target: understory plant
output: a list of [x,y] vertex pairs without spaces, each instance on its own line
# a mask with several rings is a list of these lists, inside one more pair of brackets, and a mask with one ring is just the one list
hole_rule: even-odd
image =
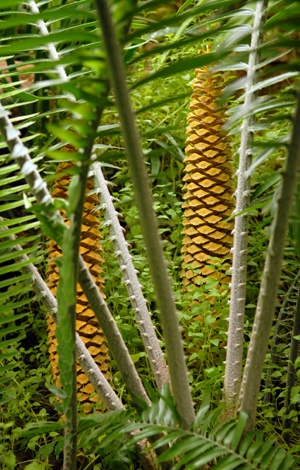
[[[285,469],[298,468],[297,447],[289,449],[255,428],[265,360],[277,299],[290,213],[297,187],[300,158],[300,100],[298,90],[299,0],[287,5],[281,1],[236,2],[231,0],[189,2],[175,5],[155,0],[149,2],[94,0],[23,2],[19,0],[2,0],[1,89],[0,109],[2,196],[0,244],[1,256],[1,370],[2,404],[7,411],[15,398],[9,391],[18,359],[27,315],[23,308],[37,301],[51,316],[51,342],[55,323],[60,387],[49,384],[48,388],[58,399],[56,407],[62,419],[30,422],[16,436],[21,450],[44,435],[47,442],[24,468],[30,470],[54,453],[59,464],[62,451],[64,470],[95,464],[100,468],[145,468]],[[151,85],[171,81],[179,74],[191,79],[195,68],[197,73],[189,118],[185,196],[184,283],[185,293],[178,289],[174,298],[170,270],[163,252],[170,239],[158,224],[165,214],[159,213],[153,180],[158,176],[162,149],[176,156],[182,169],[184,130],[179,144],[173,134],[172,120],[161,119],[160,125],[148,124],[147,113],[152,109],[167,109],[188,93],[151,100]],[[224,316],[227,291],[218,281],[229,282],[228,266],[233,220],[235,224],[232,251],[233,261],[223,404],[211,399],[205,380],[194,383],[195,370],[187,370],[179,317],[188,340],[197,321],[208,329]],[[244,330],[247,287],[247,223],[252,211],[271,211],[272,224],[268,226],[267,246],[254,319],[249,345],[244,342],[251,328]],[[99,209],[103,215],[102,228],[112,246],[124,284],[114,291],[127,290],[129,303],[119,311],[130,310],[130,322],[135,325],[135,338],[126,340],[126,325],[115,305],[112,313],[110,277],[97,249],[92,255],[80,238],[100,239],[97,229],[85,221],[97,222]],[[128,226],[119,219],[115,206],[122,211],[122,188],[117,202],[111,195],[109,178],[123,173],[115,164],[117,160],[130,182],[138,219],[133,248],[126,240]],[[281,175],[260,188],[264,201],[251,200],[250,177],[257,168],[275,156],[278,149],[282,150]],[[91,397],[109,412],[81,416],[77,409],[77,374],[86,373],[84,392],[98,394]],[[90,338],[79,336],[88,324],[99,345],[104,333],[111,357],[111,373],[105,376],[98,367],[99,358]],[[136,267],[135,253],[145,253],[141,269],[151,272],[152,305],[147,305]],[[241,149],[235,165],[238,173],[235,211],[231,214],[233,188],[230,140]],[[5,468],[14,468],[18,463],[4,432],[0,442]],[[295,374],[299,331],[297,309],[288,374]],[[289,128],[283,138],[265,141],[265,133],[275,121]],[[290,385],[284,410],[287,430],[291,393],[295,407],[299,406],[295,385]],[[212,382],[223,369],[219,363],[217,368],[198,370],[200,377],[211,372]],[[54,251],[47,278],[47,238]],[[135,362],[144,357],[149,368],[140,372]],[[138,360],[130,349],[134,339],[138,340]],[[203,332],[197,345],[208,351]],[[141,89],[148,98],[143,104],[137,100]],[[196,53],[212,41],[211,52]],[[68,196],[57,191],[58,185],[67,186]],[[210,338],[217,351],[225,344]],[[102,269],[105,280],[106,299],[102,294]],[[3,420],[2,431],[10,429],[9,420]],[[188,315],[195,305],[201,316]],[[279,94],[271,95],[274,86],[282,86]],[[177,211],[171,207],[168,214],[176,220]],[[248,354],[243,371],[245,344]],[[225,127],[225,107],[229,114]],[[48,190],[54,180],[54,193]],[[86,183],[93,177],[93,187]],[[185,349],[195,354],[194,347]]]

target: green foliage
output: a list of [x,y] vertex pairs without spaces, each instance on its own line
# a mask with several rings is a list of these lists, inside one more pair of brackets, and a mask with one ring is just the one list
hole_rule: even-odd
[[[136,464],[135,444],[144,436],[155,438],[154,449],[162,449],[158,462],[173,462],[174,469],[190,469],[209,464],[217,468],[294,468],[291,458],[280,447],[282,441],[279,432],[286,411],[282,403],[294,302],[289,298],[283,331],[277,346],[279,359],[272,363],[273,384],[267,383],[267,390],[272,390],[273,403],[259,403],[258,423],[273,440],[264,442],[260,433],[242,437],[245,417],[225,424],[218,420],[223,411],[217,407],[209,412],[209,403],[203,397],[208,386],[212,389],[211,403],[218,404],[221,397],[228,294],[226,290],[221,293],[209,281],[194,296],[200,303],[191,308],[189,299],[182,296],[180,275],[181,221],[181,177],[188,99],[194,67],[217,62],[231,77],[226,96],[231,99],[230,122],[234,149],[238,147],[238,127],[244,116],[239,110],[244,96],[239,79],[232,84],[232,75],[245,69],[252,3],[230,1],[196,2],[187,0],[175,11],[173,3],[158,1],[143,2],[135,6],[127,2],[114,2],[114,17],[124,44],[124,56],[136,119],[140,132],[169,273],[172,278],[180,320],[184,325],[188,324],[185,345],[194,401],[201,404],[193,429],[183,430],[169,392],[156,396],[149,390],[153,404],[142,412],[121,411],[82,418],[79,423],[80,445],[89,449],[91,462],[95,459],[95,468],[128,468]],[[96,134],[96,158],[106,164],[106,177],[116,185],[112,190],[118,211],[123,215],[122,223],[161,343],[165,347],[158,310],[127,166],[124,162],[124,147],[113,96],[103,97],[108,79],[93,1],[85,0],[40,2],[41,13],[34,13],[19,0],[1,0],[3,19],[0,28],[3,33],[0,51],[5,63],[1,63],[1,99],[7,110],[12,110],[12,119],[45,179],[51,184],[57,160],[67,159],[80,165],[83,158],[81,150],[62,153],[61,148],[70,143],[80,148],[86,146],[94,113],[89,103],[106,108]],[[0,456],[5,452],[4,468],[13,468],[27,457],[32,461],[19,464],[28,470],[47,467],[52,453],[58,461],[62,448],[62,425],[50,422],[55,411],[48,398],[44,399],[44,381],[50,379],[45,356],[45,336],[37,336],[40,345],[31,346],[32,329],[45,329],[44,320],[32,318],[36,299],[31,292],[31,277],[19,271],[31,261],[43,272],[45,260],[44,239],[40,244],[40,222],[45,233],[55,239],[63,234],[42,215],[45,208],[37,206],[15,164],[11,163],[5,144],[1,143],[0,190],[1,212],[5,220],[0,220],[0,327],[0,403],[4,411],[1,425]],[[279,170],[284,161],[291,127],[299,65],[299,2],[272,1],[270,6],[259,67],[259,98],[247,113],[260,117],[254,127],[253,162],[249,170],[253,180],[251,200],[247,300],[247,316],[245,328],[245,348],[249,338],[264,260],[262,254],[267,247],[276,194],[280,183]],[[108,230],[103,223],[106,296],[140,375],[153,385],[148,359],[131,312],[124,284],[120,280],[120,270],[108,239]],[[280,286],[279,299],[284,299],[299,267],[298,189],[295,202],[295,215],[291,222],[291,236],[296,249],[296,255],[289,238]],[[297,382],[292,391],[291,400],[295,407],[291,412],[293,431],[298,439],[299,372],[296,368]],[[113,384],[125,401],[129,398],[116,364],[112,362]],[[70,210],[76,208],[76,182],[74,178],[72,207],[57,199],[52,208]],[[220,46],[215,52],[201,56],[196,51],[211,42]],[[34,24],[39,20],[47,21],[50,35],[39,35]],[[72,346],[71,335],[66,322],[62,323],[62,339]],[[133,23],[127,39],[120,33],[124,24],[133,15]],[[28,261],[17,259],[14,248],[18,242],[22,247],[21,254],[30,256]],[[48,57],[47,46],[54,42],[60,58]],[[60,348],[61,364],[70,364],[66,348]],[[208,294],[216,296],[213,316],[206,299]],[[59,66],[64,66],[69,78],[67,82],[57,74]],[[204,327],[193,320],[196,315],[205,315]],[[26,360],[34,366],[32,372],[23,367]],[[126,433],[140,431],[129,440]],[[76,98],[76,102],[66,99],[69,93]],[[46,416],[48,424],[39,424]],[[69,289],[61,286],[64,295]]]
[[[95,454],[102,455],[116,452],[118,456],[128,455],[129,451],[133,452],[133,446],[144,438],[150,438],[153,449],[161,449],[157,462],[172,462],[174,470],[186,469],[191,470],[201,468],[202,465],[213,464],[215,469],[231,469],[235,468],[252,469],[276,469],[283,468],[287,469],[298,468],[290,455],[285,455],[284,451],[274,445],[274,441],[263,442],[263,434],[258,432],[243,434],[247,418],[242,412],[237,420],[227,422],[222,419],[225,411],[223,406],[210,410],[210,399],[208,390],[201,404],[192,428],[188,430],[183,430],[181,420],[168,389],[164,389],[159,396],[148,387],[148,391],[151,392],[152,404],[150,408],[144,409],[139,418],[132,416],[126,411],[100,416],[96,415],[82,418],[79,424],[79,430],[82,434],[81,441],[83,446],[95,445],[98,439],[99,444],[94,447]],[[124,433],[134,435],[131,439],[124,441]],[[123,456],[123,462],[127,464],[131,463]],[[122,469],[122,464],[118,463]]]

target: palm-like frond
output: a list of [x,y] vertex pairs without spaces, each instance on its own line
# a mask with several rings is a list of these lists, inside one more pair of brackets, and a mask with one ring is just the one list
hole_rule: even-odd
[[[265,28],[268,39],[260,46],[261,58],[256,68],[260,80],[248,93],[258,91],[258,98],[245,107],[240,106],[246,95],[241,90],[247,82],[242,72],[247,69],[253,11],[251,2],[227,0],[211,1],[192,7],[189,1],[175,15],[157,20],[148,15],[152,8],[167,3],[155,0],[135,6],[135,2],[114,2],[113,16],[118,34],[124,47],[124,60],[135,106],[141,117],[146,110],[167,106],[178,96],[188,95],[186,84],[177,88],[175,96],[168,96],[168,90],[158,93],[156,101],[139,102],[139,92],[143,87],[172,82],[174,75],[223,60],[218,69],[239,71],[242,77],[228,89],[227,97],[233,95],[236,102],[230,123],[233,134],[242,119],[255,115],[259,116],[259,122],[251,127],[250,132],[265,130],[274,120],[286,120],[289,132],[295,100],[294,88],[298,75],[298,56],[275,68],[269,67],[272,61],[282,59],[282,48],[290,49],[299,45],[296,19],[299,12],[299,2],[292,2],[287,9],[283,1],[272,2]],[[92,136],[90,123],[94,116],[94,107],[102,108],[114,106],[108,92],[108,74],[104,59],[102,39],[98,32],[95,8],[89,0],[76,0],[70,3],[41,1],[37,11],[35,2],[31,1],[22,9],[22,1],[2,0],[0,8],[7,9],[0,27],[4,33],[0,45],[3,92],[1,96],[6,109],[12,111],[11,120],[22,133],[22,141],[30,150],[41,172],[54,174],[55,164],[44,161],[46,155],[58,160],[61,156],[59,149],[68,142],[81,149],[85,148],[89,139],[105,139],[112,131],[119,132],[120,125],[111,123],[95,130]],[[241,414],[240,420],[223,425],[218,423],[219,410],[210,413],[205,406],[200,409],[193,432],[178,428],[178,417],[169,399],[164,396],[135,423],[127,423],[128,415],[124,415],[117,428],[100,426],[92,437],[112,430],[111,436],[122,436],[127,432],[141,430],[135,439],[167,433],[156,441],[155,449],[167,444],[171,447],[161,453],[160,461],[175,459],[174,468],[196,468],[214,460],[215,468],[257,468],[259,455],[263,455],[260,468],[286,468],[293,463],[281,451],[262,443],[259,437],[247,436],[238,447],[244,429],[245,415]],[[5,264],[0,273],[16,272],[22,267],[19,261],[12,265],[14,254],[6,251],[15,247],[16,241],[6,239],[12,233],[21,235],[17,242],[23,244],[25,253],[32,254],[32,261],[38,264],[41,258],[35,254],[30,231],[39,227],[34,215],[24,216],[24,209],[35,203],[22,176],[16,173],[17,165],[11,163],[7,155],[2,155],[0,172],[2,176],[1,193],[3,215],[15,219],[4,224],[1,261]],[[27,277],[18,277],[19,286],[13,290],[16,279],[14,275],[0,286],[4,289],[9,288],[2,297],[10,300],[10,289],[16,300],[3,306],[2,314],[10,310],[13,302],[17,316],[7,315],[2,335],[13,335],[8,341],[18,341],[19,308],[27,301]],[[255,136],[251,150],[255,158],[244,177],[253,173],[280,146],[285,149],[288,138],[287,134],[269,142]],[[163,148],[166,140],[174,146],[173,154],[182,161],[182,136],[177,140],[170,131],[172,120],[166,121],[166,127],[151,125],[145,132],[142,119],[138,123],[146,140],[149,136]],[[35,208],[44,228],[55,238],[58,232],[43,219],[44,214],[61,207],[61,201],[55,199],[53,205],[45,208],[43,204]],[[217,37],[218,48],[212,53],[201,57],[196,54],[196,41],[204,42]],[[107,313],[107,323],[114,323],[105,304],[96,299],[94,306],[100,316]],[[134,16],[134,29],[125,40],[121,28]],[[284,98],[270,98],[272,87],[285,85]],[[128,353],[124,343],[120,349],[115,350],[121,361]],[[71,160],[82,162],[82,153],[78,150],[69,155]],[[143,68],[149,58],[153,59],[153,68],[145,72]],[[123,368],[123,374],[134,368],[130,360]],[[192,410],[188,417],[182,412],[182,419],[192,422],[194,418]],[[7,140],[12,141],[15,132],[11,126],[6,126],[10,133]],[[116,111],[111,107],[105,118],[107,123]],[[145,51],[142,44],[158,44],[151,50]],[[180,50],[181,54],[173,61],[169,54]],[[143,70],[137,79],[134,75],[136,66]],[[110,159],[109,151],[97,158]],[[23,175],[33,167],[30,163],[23,171]],[[38,179],[34,191],[44,183]],[[139,385],[137,391],[136,395],[145,393]],[[116,328],[111,337],[121,336]],[[100,445],[105,446],[110,442],[107,437]],[[158,418],[162,415],[166,416],[163,423]],[[19,301],[19,294],[26,298]],[[126,129],[126,117],[122,123]],[[279,183],[277,177],[271,182]],[[126,385],[131,389],[130,379]],[[45,21],[49,31],[45,31]],[[141,151],[138,160],[143,158]]]
[[[155,396],[155,392],[151,391],[152,405],[143,411],[140,418],[134,422],[126,410],[118,412],[118,416],[112,414],[100,417],[96,415],[84,418],[79,422],[79,430],[82,435],[81,444],[85,446],[93,445],[96,437],[105,436],[100,444],[95,446],[94,450],[97,454],[104,455],[109,451],[110,446],[117,445],[118,452],[122,455],[129,451],[132,445],[145,438],[154,440],[152,447],[156,450],[161,449],[157,462],[164,462],[173,463],[172,469],[177,470],[183,469],[190,470],[196,470],[207,464],[212,468],[218,470],[228,470],[237,469],[250,470],[263,469],[267,470],[292,469],[297,469],[297,460],[274,445],[274,441],[270,440],[264,443],[263,433],[255,432],[244,434],[247,416],[241,413],[237,421],[224,422],[221,417],[225,411],[223,406],[210,411],[210,400],[208,392],[201,405],[192,428],[188,430],[181,429],[182,423],[175,407],[169,391],[165,388],[160,396]],[[124,444],[123,437],[125,433],[134,433],[134,437]]]

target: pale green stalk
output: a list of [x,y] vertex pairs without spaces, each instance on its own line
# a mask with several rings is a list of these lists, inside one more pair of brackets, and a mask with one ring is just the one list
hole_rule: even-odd
[[139,136],[126,82],[125,72],[119,45],[107,0],[96,0],[95,2],[99,17],[111,80],[114,91],[126,148],[128,162],[133,182],[135,197],[139,212],[140,221],[147,250],[149,263],[156,292],[166,347],[172,390],[177,408],[183,420],[185,426],[192,424],[195,417],[185,361],[179,325],[171,285],[163,255],[160,237],[158,231],[158,226],[153,207],[153,202],[149,186],[148,178]]
[[282,174],[282,183],[276,206],[276,211],[274,221],[271,227],[271,236],[267,253],[260,291],[246,363],[241,389],[240,400],[240,410],[248,414],[248,418],[246,431],[252,430],[255,422],[257,403],[265,357],[268,345],[277,296],[284,250],[284,245],[294,193],[297,185],[298,177],[298,173],[300,166],[300,92],[298,95],[292,135],[285,168]]

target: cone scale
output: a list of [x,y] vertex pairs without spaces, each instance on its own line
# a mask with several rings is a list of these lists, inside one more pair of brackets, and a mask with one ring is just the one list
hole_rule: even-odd
[[[94,280],[103,296],[104,281],[101,275],[103,271],[102,267],[103,259],[101,255],[102,248],[99,242],[101,238],[99,230],[99,211],[95,209],[99,202],[98,195],[89,193],[94,189],[92,178],[88,180],[81,230],[80,253],[91,273]],[[76,330],[90,353],[104,375],[109,379],[109,358],[108,349],[103,332],[99,328],[97,320],[79,283],[77,286],[76,321]],[[60,386],[59,377],[58,361],[57,350],[57,341],[55,335],[56,326],[51,316],[47,315],[48,330],[49,358],[52,365],[52,375],[56,386]],[[77,362],[77,376],[78,398],[80,402],[84,403],[86,408],[91,404],[100,400],[97,395],[90,397],[95,391],[92,385]],[[54,259],[61,256],[61,252],[56,243],[51,240],[48,249],[49,257],[49,261],[47,273],[47,285],[55,296],[59,277],[59,271]],[[56,172],[58,176],[54,184],[52,196],[65,199],[67,196],[67,192],[71,177],[67,172],[71,165],[69,162],[63,162],[59,164]]]
[[[224,284],[229,283],[230,278],[226,273],[225,265],[230,259],[230,251],[233,240],[232,234],[233,226],[233,221],[226,221],[233,211],[233,181],[232,152],[228,136],[222,129],[226,116],[226,108],[218,106],[218,99],[222,92],[222,77],[217,73],[212,73],[208,68],[196,69],[196,77],[193,82],[193,90],[188,118],[185,165],[183,205],[184,212],[183,216],[184,234],[182,251],[183,257],[182,269],[183,285],[185,291],[191,292],[209,278],[217,279]],[[216,258],[218,258],[220,264],[217,268]]]

